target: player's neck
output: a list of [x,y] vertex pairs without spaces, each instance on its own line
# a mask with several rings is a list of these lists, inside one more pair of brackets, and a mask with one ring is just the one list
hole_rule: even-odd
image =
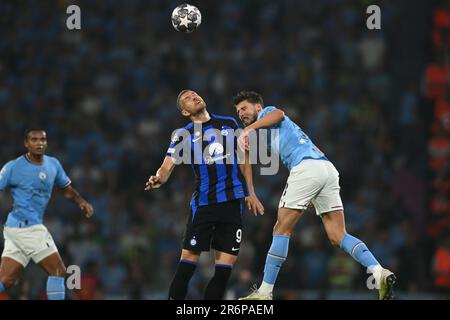
[[43,162],[43,155],[35,155],[29,152],[25,155],[30,162],[38,164],[42,164]]
[[210,120],[211,118],[210,114],[204,109],[199,113],[190,117],[191,121],[195,123],[204,123]]

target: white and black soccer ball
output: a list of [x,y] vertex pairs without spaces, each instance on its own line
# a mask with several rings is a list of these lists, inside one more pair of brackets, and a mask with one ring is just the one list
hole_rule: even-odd
[[173,9],[171,20],[172,20],[172,24],[175,29],[180,32],[186,33],[190,33],[197,29],[200,25],[202,20],[201,13],[198,8],[192,5],[188,4],[182,4]]

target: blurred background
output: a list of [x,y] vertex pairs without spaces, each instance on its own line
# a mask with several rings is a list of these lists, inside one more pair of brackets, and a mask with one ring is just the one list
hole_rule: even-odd
[[[193,185],[193,174],[189,166],[177,167],[168,183],[160,190],[144,192],[144,184],[162,162],[173,130],[188,123],[176,110],[176,98],[179,91],[187,87],[196,90],[206,101],[210,112],[236,116],[231,96],[244,89],[261,92],[266,104],[279,106],[308,133],[339,170],[348,231],[363,240],[382,264],[398,274],[397,299],[441,299],[450,297],[450,96],[449,83],[450,1],[286,0],[190,1],[202,11],[203,20],[200,29],[189,35],[176,32],[171,26],[170,13],[181,2],[161,0],[47,1],[0,1],[0,165],[25,153],[22,140],[23,130],[31,124],[43,124],[48,134],[48,154],[59,158],[76,188],[95,207],[95,216],[87,221],[76,206],[55,193],[45,215],[45,223],[52,234],[66,265],[80,265],[82,273],[82,290],[68,290],[68,299],[166,299],[168,288],[179,259]],[[276,299],[376,299],[376,292],[366,289],[367,271],[340,250],[331,248],[320,221],[313,211],[307,211],[291,239],[289,257],[281,270],[275,293]],[[288,173],[284,167],[277,176],[258,176],[255,168],[256,191],[267,210],[262,218],[245,213],[242,249],[227,292],[227,300],[248,294],[251,284],[261,282],[266,253],[270,245],[277,207]],[[31,262],[16,287],[1,295],[2,299],[45,299],[46,274]],[[205,252],[189,289],[188,299],[199,299],[213,271],[213,255]],[[81,30],[68,31],[66,27],[66,7],[75,3],[81,7]],[[381,7],[381,30],[368,30],[366,8],[373,3]],[[0,194],[0,218],[5,222],[12,200],[7,192]]]

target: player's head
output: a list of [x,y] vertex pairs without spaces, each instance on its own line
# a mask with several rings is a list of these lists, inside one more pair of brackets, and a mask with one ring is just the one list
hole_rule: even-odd
[[185,89],[180,92],[177,99],[177,106],[183,116],[189,117],[190,116],[195,115],[201,112],[206,108],[206,104],[202,97],[198,95],[194,90]]
[[24,133],[24,144],[25,146],[31,154],[36,155],[42,155],[45,153],[47,146],[47,138],[45,130],[38,128],[29,128],[31,129],[27,129]]
[[263,100],[261,95],[255,92],[251,91],[240,91],[233,99],[234,105],[236,109],[238,115],[240,119],[245,126],[249,126],[257,120],[257,116],[259,112],[263,109],[264,105]]

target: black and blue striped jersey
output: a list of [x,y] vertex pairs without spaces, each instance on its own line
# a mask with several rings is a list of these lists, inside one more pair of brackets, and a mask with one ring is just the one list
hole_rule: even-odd
[[176,160],[180,160],[183,156],[183,162],[191,164],[195,177],[195,189],[191,201],[191,206],[194,212],[199,206],[230,201],[248,196],[248,189],[243,175],[240,170],[237,158],[237,139],[234,133],[240,127],[237,122],[233,117],[222,116],[210,114],[211,119],[204,123],[190,123],[183,128],[178,130],[174,133],[168,150],[166,155],[172,157]]

